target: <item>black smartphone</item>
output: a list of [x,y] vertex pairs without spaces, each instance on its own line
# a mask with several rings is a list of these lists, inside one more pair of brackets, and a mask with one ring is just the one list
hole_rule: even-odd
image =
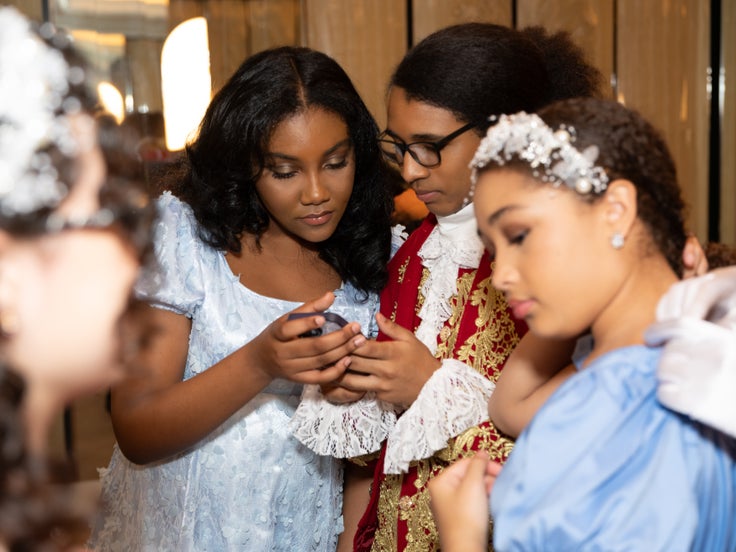
[[338,314],[330,312],[309,312],[307,313],[291,313],[288,317],[289,320],[307,317],[318,316],[322,316],[325,318],[325,322],[322,327],[312,329],[300,335],[299,337],[315,337],[327,334],[338,330],[348,324],[348,321],[343,318]]

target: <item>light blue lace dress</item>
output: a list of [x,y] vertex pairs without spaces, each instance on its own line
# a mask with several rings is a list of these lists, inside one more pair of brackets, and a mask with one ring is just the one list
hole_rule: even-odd
[[[342,530],[342,461],[314,454],[292,436],[287,425],[298,403],[303,386],[277,379],[195,448],[172,459],[144,467],[129,463],[116,446],[108,469],[101,470],[104,508],[94,527],[89,545],[94,550],[155,551],[327,551],[335,549],[337,536]],[[272,321],[300,304],[266,297],[247,290],[229,268],[223,253],[207,246],[197,237],[195,220],[189,207],[167,192],[158,201],[161,220],[157,225],[155,248],[162,275],[148,274],[136,286],[140,295],[157,305],[193,319],[184,378],[188,379],[210,367],[259,334]],[[376,295],[361,303],[357,290],[346,284],[338,290],[332,310],[348,320],[359,322],[367,335],[376,331],[373,315],[379,305]]]

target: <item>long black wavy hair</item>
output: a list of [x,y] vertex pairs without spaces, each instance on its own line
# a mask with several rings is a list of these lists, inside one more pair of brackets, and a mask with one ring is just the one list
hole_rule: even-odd
[[586,62],[583,52],[571,40],[569,34],[562,32],[549,35],[541,26],[519,30],[488,23],[466,23],[446,27],[429,35],[410,50],[397,67],[390,80],[389,89],[394,86],[402,88],[410,99],[427,103],[450,111],[461,121],[478,122],[478,133],[484,132],[490,124],[486,120],[490,115],[509,114],[521,111],[534,111],[555,100],[580,96],[599,96],[602,76],[593,66]]
[[175,195],[190,205],[199,224],[201,238],[212,247],[237,253],[241,250],[241,237],[245,231],[259,238],[268,226],[270,216],[257,194],[255,185],[265,166],[265,153],[270,137],[280,122],[310,107],[323,109],[339,116],[347,125],[356,164],[354,186],[347,208],[333,235],[319,245],[321,258],[336,270],[343,280],[366,292],[379,292],[385,284],[387,276],[386,266],[390,252],[390,218],[392,207],[389,172],[380,154],[376,139],[378,132],[376,123],[345,72],[334,60],[322,53],[304,47],[281,47],[260,52],[247,59],[214,97],[204,117],[195,140],[187,146],[181,174],[167,185]]

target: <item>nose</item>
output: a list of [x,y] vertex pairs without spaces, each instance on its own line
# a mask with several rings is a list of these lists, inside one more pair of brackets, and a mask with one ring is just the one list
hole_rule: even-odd
[[429,169],[418,163],[407,150],[403,157],[403,163],[401,167],[401,173],[402,177],[406,183],[410,184],[415,181],[425,178],[429,175]]
[[323,203],[329,199],[329,190],[325,187],[321,181],[320,176],[317,172],[311,172],[307,174],[306,182],[302,190],[301,198],[301,202],[306,205],[312,204],[319,204]]
[[500,291],[506,292],[510,291],[512,286],[518,279],[518,272],[506,256],[498,254],[500,253],[496,249],[495,259],[493,264],[492,283],[493,286]]

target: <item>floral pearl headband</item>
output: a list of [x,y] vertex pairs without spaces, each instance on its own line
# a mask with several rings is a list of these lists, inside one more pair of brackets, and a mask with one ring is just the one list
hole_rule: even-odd
[[563,184],[582,195],[602,193],[607,187],[609,180],[605,170],[595,164],[599,151],[596,145],[591,145],[581,152],[572,145],[575,140],[575,131],[573,127],[563,125],[557,130],[552,131],[538,115],[520,112],[512,115],[491,116],[491,121],[495,121],[481,142],[470,164],[472,170],[471,179],[474,186],[477,181],[478,172],[492,162],[501,166],[515,157],[525,162],[532,168],[534,177],[557,186]]
[[[81,103],[77,98],[69,96],[70,86],[80,84],[84,78],[84,71],[78,67],[70,67],[61,52],[50,47],[32,30],[31,23],[13,8],[0,8],[0,212],[5,216],[24,215],[45,207],[55,207],[67,193],[67,187],[61,180],[48,149],[54,147],[67,157],[73,157],[81,146],[72,134],[67,116],[81,112]],[[39,29],[39,35],[57,41],[61,40],[53,26],[46,24]]]

